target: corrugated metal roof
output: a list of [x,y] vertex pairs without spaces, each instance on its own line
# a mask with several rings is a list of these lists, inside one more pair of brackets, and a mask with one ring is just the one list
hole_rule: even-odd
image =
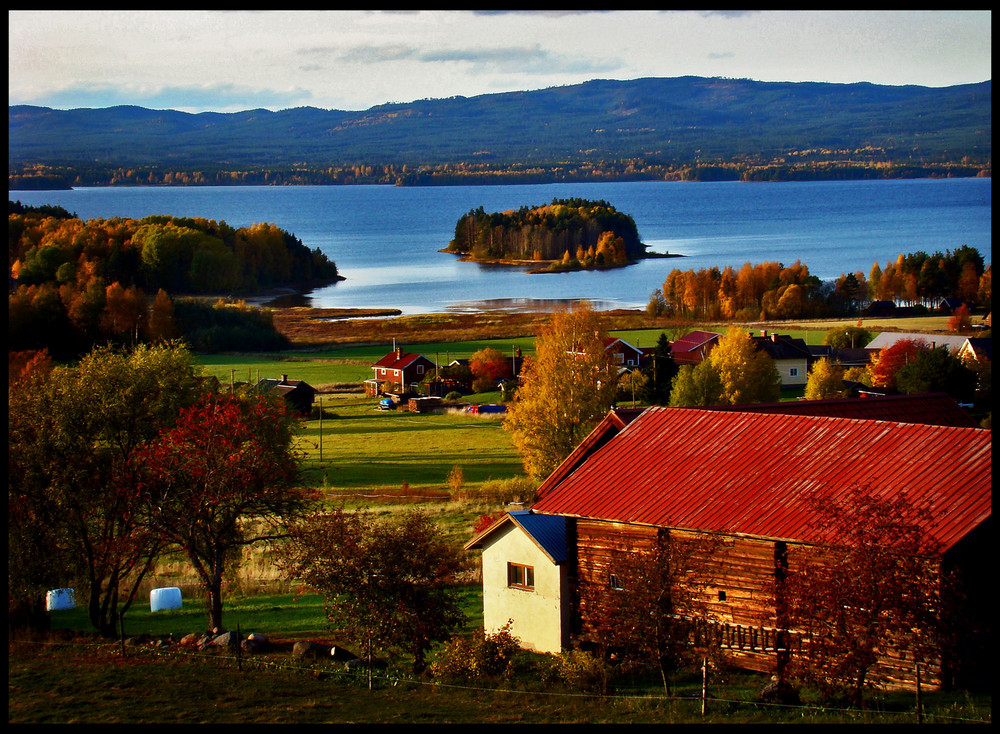
[[818,400],[802,400],[773,403],[730,406],[714,406],[705,409],[745,412],[762,412],[880,420],[945,426],[978,427],[978,423],[962,409],[954,399],[945,393],[923,393],[873,397]]
[[903,340],[923,341],[930,347],[944,347],[952,354],[957,354],[968,339],[964,336],[900,332],[882,332],[865,346],[870,351],[890,347]]
[[816,490],[837,496],[855,485],[870,486],[873,493],[888,498],[904,491],[912,503],[930,509],[933,519],[926,531],[946,550],[991,515],[991,432],[983,429],[811,416],[651,407],[625,426],[559,482],[550,484],[531,510],[535,512],[820,543],[816,518],[806,499]]
[[383,357],[372,366],[376,367],[399,370],[404,369],[415,361],[424,356],[416,353],[406,353],[401,350],[397,350],[389,353]]

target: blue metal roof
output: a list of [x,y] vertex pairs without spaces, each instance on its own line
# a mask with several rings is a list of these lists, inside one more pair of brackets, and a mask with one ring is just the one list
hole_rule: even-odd
[[556,565],[565,562],[567,558],[566,518],[558,516],[533,514],[530,510],[509,512],[509,516],[540,548]]

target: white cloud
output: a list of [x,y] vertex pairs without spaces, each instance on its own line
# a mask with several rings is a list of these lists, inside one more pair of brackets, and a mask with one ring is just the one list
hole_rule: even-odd
[[783,11],[598,11],[435,11],[413,12],[347,11],[234,12],[150,11],[9,11],[9,102],[65,107],[129,103],[160,107],[226,110],[310,104],[324,108],[363,109],[386,102],[541,88],[605,78],[690,75],[745,77],[763,80],[819,81],[941,85],[982,81],[991,75],[991,13],[963,11]]

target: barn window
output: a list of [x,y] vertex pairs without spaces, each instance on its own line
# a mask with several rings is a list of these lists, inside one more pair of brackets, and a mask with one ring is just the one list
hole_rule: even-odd
[[419,363],[416,367],[416,372],[421,375],[424,374],[424,365],[420,364]]
[[613,574],[609,574],[609,586],[614,590],[623,590],[623,586],[621,581],[619,577],[612,573]]
[[792,377],[797,377],[798,375],[798,368],[796,367],[793,367],[789,368],[789,376]]
[[725,591],[719,590],[718,593],[718,601],[723,602],[727,600],[727,595]]
[[515,563],[507,563],[508,583],[508,587],[521,589],[534,590],[534,576],[533,567]]

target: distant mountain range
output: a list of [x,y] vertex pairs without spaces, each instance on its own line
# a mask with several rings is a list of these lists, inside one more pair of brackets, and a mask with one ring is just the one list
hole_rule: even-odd
[[854,84],[760,82],[743,79],[684,77],[591,82],[541,90],[387,104],[356,112],[310,108],[198,114],[124,106],[101,109],[58,110],[22,105],[9,107],[9,172],[11,185],[40,183],[43,176],[69,183],[258,183],[321,182],[324,175],[342,182],[445,183],[456,178],[540,175],[628,177],[754,178],[754,171],[801,172],[822,178],[847,175],[847,170],[887,171],[936,170],[942,175],[989,175],[991,159],[991,81],[943,88]]

